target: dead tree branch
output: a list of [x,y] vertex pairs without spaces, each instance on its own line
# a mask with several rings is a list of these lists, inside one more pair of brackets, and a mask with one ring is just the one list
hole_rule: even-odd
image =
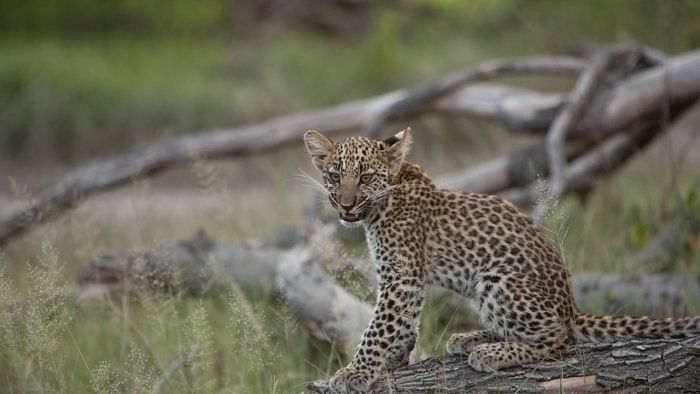
[[[623,164],[635,153],[652,141],[659,131],[656,127],[638,130],[628,134],[621,134],[613,136],[591,151],[573,161],[564,171],[565,181],[565,188],[562,193],[572,192],[588,186],[594,180],[596,176],[609,175]],[[520,206],[531,206],[537,199],[540,187],[535,180],[527,186],[508,189],[499,193],[504,198]]]
[[[569,97],[567,105],[559,112],[546,136],[546,144],[549,162],[550,176],[550,186],[553,197],[557,199],[561,197],[566,187],[566,178],[564,174],[566,163],[566,155],[564,151],[565,142],[568,134],[575,124],[585,112],[603,78],[604,74],[610,68],[615,50],[603,50],[595,55],[585,69]],[[541,201],[534,210],[533,216],[537,222],[542,218],[547,210],[546,201]]]
[[[128,183],[140,177],[148,176],[168,168],[202,158],[237,157],[270,150],[296,142],[303,131],[310,128],[319,128],[331,134],[337,134],[365,125],[374,115],[410,96],[409,92],[404,90],[319,111],[302,113],[283,117],[259,124],[175,138],[110,159],[86,165],[70,173],[59,183],[42,194],[37,200],[14,212],[0,222],[0,245],[37,224],[45,222],[90,196]],[[596,96],[589,110],[571,133],[572,138],[599,139],[628,127],[634,122],[660,113],[659,98],[668,96],[672,110],[700,97],[700,50],[669,59],[664,65],[635,74]],[[397,111],[390,120],[403,120],[420,115],[421,111],[414,106],[406,104],[405,108],[413,108],[415,112]],[[432,107],[426,103],[425,110]]]
[[371,117],[362,134],[371,137],[376,137],[384,124],[389,120],[406,118],[410,115],[418,112],[440,98],[453,93],[467,84],[509,75],[518,75],[538,73],[543,74],[576,74],[582,70],[582,63],[580,59],[562,57],[556,58],[548,57],[517,60],[501,59],[482,63],[473,68],[453,73],[418,87],[409,92],[404,98],[395,102],[391,105],[383,108]]
[[[35,200],[0,221],[0,246],[37,224],[46,222],[70,209],[86,198],[129,183],[138,178],[152,176],[167,169],[199,159],[240,157],[277,149],[299,142],[303,132],[309,129],[319,129],[331,135],[339,134],[363,127],[371,115],[400,100],[408,94],[405,89],[370,98],[343,104],[331,108],[294,114],[270,120],[262,123],[177,137],[112,158],[87,164],[67,174],[60,182],[44,192]],[[472,115],[491,118],[509,126],[510,130],[524,130],[528,132],[542,132],[562,102],[554,95],[541,95],[523,90],[494,85],[483,85],[458,91],[459,97],[454,100],[445,97],[445,101],[432,104],[425,112]],[[392,118],[397,121],[411,119],[424,113],[419,111],[404,118]],[[495,94],[507,101],[508,105],[492,100]]]
[[171,240],[151,250],[141,252],[129,251],[116,251],[99,255],[79,271],[78,282],[81,288],[76,299],[83,302],[99,298],[114,292],[121,293],[178,292],[188,294],[202,294],[213,290],[239,287],[246,292],[256,294],[262,292],[280,294],[314,336],[323,340],[354,346],[371,315],[371,308],[360,301],[330,279],[322,267],[305,246],[284,250],[273,247],[252,247],[218,244],[201,232],[189,240]]

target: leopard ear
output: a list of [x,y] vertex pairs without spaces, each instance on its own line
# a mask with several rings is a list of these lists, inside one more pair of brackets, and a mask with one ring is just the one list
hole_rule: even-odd
[[385,147],[385,151],[387,155],[391,173],[396,174],[400,169],[402,164],[409,152],[412,141],[411,128],[408,127],[382,142]]
[[311,157],[312,162],[317,169],[322,172],[324,171],[326,166],[328,157],[335,151],[335,145],[331,140],[318,131],[310,130],[304,134],[304,141],[307,149]]

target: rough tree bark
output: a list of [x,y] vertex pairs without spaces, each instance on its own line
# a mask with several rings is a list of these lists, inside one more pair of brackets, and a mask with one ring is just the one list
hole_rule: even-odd
[[[374,385],[372,393],[398,392],[403,393],[464,393],[481,392],[528,393],[593,392],[610,391],[630,393],[646,393],[650,392],[669,393],[697,393],[700,386],[700,336],[682,341],[640,340],[594,344],[584,344],[577,346],[561,359],[504,370],[496,373],[474,371],[463,357],[448,356],[433,358],[386,373],[385,377]],[[306,385],[310,390],[324,394],[332,393],[326,382],[313,382]]]
[[[446,111],[452,112],[456,104],[465,103],[463,95],[450,101],[449,96],[462,81],[458,72],[413,90],[403,90],[321,111],[296,114],[253,125],[176,138],[104,161],[89,164],[70,173],[59,183],[45,192],[35,201],[11,214],[0,222],[0,246],[32,226],[47,221],[89,196],[127,183],[137,178],[150,175],[167,168],[201,158],[236,157],[278,148],[297,141],[303,131],[310,128],[319,128],[331,134],[335,134],[362,127],[382,113],[381,119],[389,121],[403,120],[417,116],[445,105]],[[700,51],[694,51],[670,59],[661,65],[636,73],[600,92],[575,128],[569,132],[571,138],[598,141],[613,133],[625,131],[636,122],[654,117],[668,109],[675,111],[700,97]],[[538,58],[544,72],[579,73],[584,63],[573,58],[562,62],[560,58]],[[546,103],[544,112],[534,108],[526,117],[534,113],[550,119],[544,124],[549,125],[556,111],[551,111],[551,103]],[[507,119],[503,112],[496,112],[501,119]],[[525,69],[537,71],[532,64]]]

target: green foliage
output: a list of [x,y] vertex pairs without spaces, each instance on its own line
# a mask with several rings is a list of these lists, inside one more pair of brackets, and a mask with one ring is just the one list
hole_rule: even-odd
[[0,15],[0,25],[7,32],[0,41],[0,149],[4,160],[28,162],[74,161],[115,152],[169,135],[262,120],[269,117],[359,98],[418,83],[485,58],[575,50],[613,41],[638,41],[672,53],[700,46],[700,29],[695,21],[700,14],[700,2],[635,0],[595,1],[406,1],[404,8],[387,4],[368,7],[368,25],[352,37],[325,36],[302,28],[287,28],[276,34],[261,34],[264,28],[253,24],[248,31],[238,33],[222,27],[235,22],[226,15],[252,5],[215,0],[139,1],[104,1],[66,0],[48,3],[32,0],[7,6]]
[[171,0],[167,1],[151,0],[102,0],[98,1],[86,0],[60,0],[48,2],[40,0],[26,0],[20,1],[2,0],[0,4],[4,12],[0,13],[0,31],[27,36],[60,35],[103,34],[125,32],[153,35],[186,36],[210,32],[215,29],[221,29],[231,2],[219,0]]
[[[125,147],[169,132],[165,127],[181,131],[213,126],[211,118],[226,119],[230,111],[226,101],[231,95],[228,88],[209,73],[212,68],[221,64],[222,56],[216,49],[220,46],[193,45],[169,41],[164,43],[115,40],[98,47],[93,43],[63,43],[55,41],[34,42],[30,45],[17,41],[0,43],[0,90],[0,137],[3,153],[15,158],[24,157],[31,151],[33,160],[39,154],[51,160],[55,148],[59,157],[67,160],[84,151],[101,152],[111,146]],[[151,138],[142,136],[148,128]]]
[[646,241],[649,235],[647,226],[644,222],[642,215],[642,209],[639,204],[632,204],[630,208],[630,212],[628,215],[630,222],[631,220],[629,235],[630,240],[634,246],[641,247]]

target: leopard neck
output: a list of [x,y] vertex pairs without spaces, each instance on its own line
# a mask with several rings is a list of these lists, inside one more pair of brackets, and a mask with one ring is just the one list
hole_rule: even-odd
[[424,170],[419,166],[415,164],[404,161],[397,175],[394,180],[393,184],[415,183],[419,183],[430,186],[436,188],[432,181]]

